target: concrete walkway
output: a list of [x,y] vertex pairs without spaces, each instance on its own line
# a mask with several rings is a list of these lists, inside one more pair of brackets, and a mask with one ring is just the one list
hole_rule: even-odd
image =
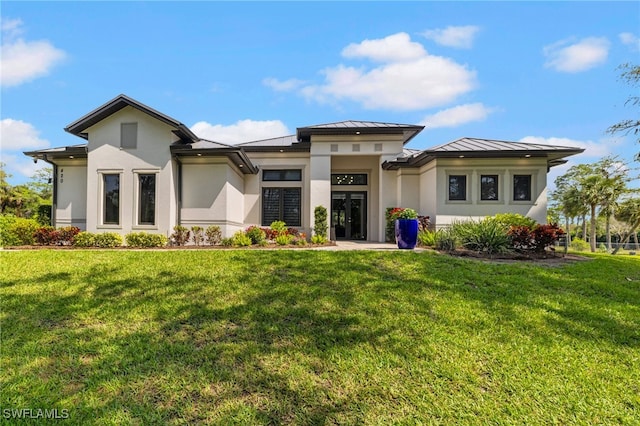
[[[384,243],[368,241],[337,241],[335,246],[329,246],[318,248],[316,249],[321,250],[399,250],[396,244],[392,243]],[[413,251],[424,251],[424,249],[416,247]],[[404,251],[412,251],[410,250],[401,250]]]

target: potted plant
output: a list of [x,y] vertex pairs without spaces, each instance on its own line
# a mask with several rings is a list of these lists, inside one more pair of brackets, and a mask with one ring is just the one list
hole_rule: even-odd
[[395,235],[398,248],[403,249],[414,249],[417,243],[418,227],[418,214],[414,209],[408,208],[397,209],[394,215],[395,221]]

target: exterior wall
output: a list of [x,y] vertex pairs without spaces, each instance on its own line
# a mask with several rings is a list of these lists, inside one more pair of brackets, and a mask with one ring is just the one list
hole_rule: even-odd
[[238,229],[243,227],[244,200],[242,194],[244,185],[241,173],[225,158],[215,158],[198,157],[183,159],[182,170],[182,199],[180,213],[180,224],[185,227],[200,226],[205,228],[211,225],[220,226],[224,237],[231,236]]
[[54,226],[58,227],[75,226],[83,230],[86,230],[87,204],[87,167],[86,160],[67,160],[57,161],[56,192],[56,199],[55,222]]
[[429,216],[433,224],[435,224],[437,208],[437,199],[438,201],[437,192],[438,188],[437,179],[437,171],[435,162],[431,162],[420,168],[419,182],[420,202],[420,207],[419,211],[421,215]]
[[397,174],[398,196],[399,201],[397,207],[411,208],[415,210],[420,214],[422,214],[420,207],[420,191],[415,190],[420,187],[420,177],[418,169],[412,169],[406,168],[404,169],[399,169]]
[[[547,167],[545,159],[526,158],[518,159],[441,159],[435,160],[437,169],[436,174],[437,183],[436,200],[436,208],[433,217],[437,227],[450,225],[454,220],[477,219],[499,213],[518,213],[532,218],[540,223],[546,223],[546,207],[547,203],[546,186]],[[463,201],[448,201],[448,176],[451,174],[467,175],[467,199]],[[498,174],[499,185],[498,196],[498,201],[486,201],[480,200],[480,178],[482,174]],[[518,174],[532,175],[531,196],[531,201],[513,201],[513,176]]]
[[[175,224],[177,213],[174,168],[171,161],[170,144],[176,140],[171,127],[132,107],[128,106],[91,127],[87,129],[88,137],[87,188],[87,230],[91,232],[116,232],[124,235],[133,231],[145,231],[170,235]],[[137,177],[138,173],[156,173],[155,225],[137,225]],[[116,225],[107,225],[102,223],[103,208],[102,177],[106,173],[120,174],[120,223]],[[134,123],[138,123],[137,144],[135,149],[120,149],[121,123]]]
[[[244,175],[244,223],[247,227],[252,225],[261,226],[262,222],[262,188],[266,185],[276,187],[301,187],[301,225],[299,229],[309,235],[313,224],[313,208],[310,209],[310,185],[311,177],[310,173],[311,167],[309,153],[249,153],[250,159],[260,170],[257,175]],[[300,169],[302,173],[302,182],[262,182],[262,171],[269,169]]]

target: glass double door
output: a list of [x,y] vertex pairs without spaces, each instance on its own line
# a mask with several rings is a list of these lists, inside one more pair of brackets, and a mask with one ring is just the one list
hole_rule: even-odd
[[331,225],[335,231],[335,235],[336,239],[347,240],[366,240],[366,232],[367,226],[366,222],[367,214],[367,193],[360,191],[332,191]]

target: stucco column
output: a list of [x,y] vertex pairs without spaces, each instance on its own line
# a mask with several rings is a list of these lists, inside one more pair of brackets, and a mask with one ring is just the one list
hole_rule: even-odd
[[[328,155],[311,155],[310,160],[310,188],[309,201],[310,227],[313,228],[315,223],[314,212],[316,206],[323,205],[327,210],[329,216],[331,212],[331,157]],[[330,227],[330,216],[326,219]]]

